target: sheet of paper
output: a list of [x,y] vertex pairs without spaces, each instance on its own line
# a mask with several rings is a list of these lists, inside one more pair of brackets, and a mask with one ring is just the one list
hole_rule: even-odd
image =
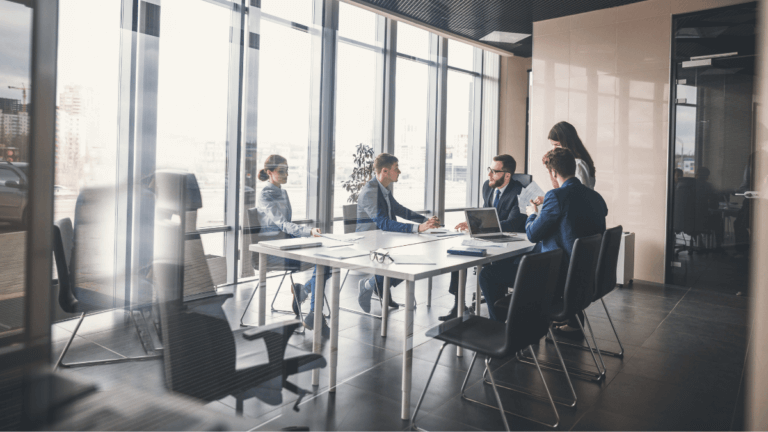
[[355,243],[335,240],[330,239],[326,238],[323,238],[322,242],[322,246],[326,248],[335,248],[347,246],[351,246]]
[[445,234],[449,232],[449,230],[444,228],[432,228],[423,232],[423,234]]
[[336,248],[316,253],[315,255],[317,256],[343,260],[350,258],[363,256],[367,256],[369,252],[350,247],[344,247],[342,248]]
[[520,213],[526,214],[526,207],[530,204],[530,200],[533,200],[539,196],[544,196],[545,192],[541,189],[535,181],[532,181],[529,185],[522,190],[518,197],[518,201]]
[[344,242],[354,242],[359,240],[363,238],[363,236],[355,233],[348,234],[321,234],[321,237],[333,240]]
[[427,258],[423,256],[415,255],[394,255],[390,254],[395,261],[394,264],[401,265],[436,265],[436,263]]
[[507,243],[498,243],[479,240],[467,239],[462,242],[462,245],[467,247],[480,248],[485,249],[493,247],[499,248],[503,248],[507,247]]

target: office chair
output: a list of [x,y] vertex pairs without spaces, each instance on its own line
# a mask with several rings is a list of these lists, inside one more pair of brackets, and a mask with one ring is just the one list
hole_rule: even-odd
[[689,253],[694,252],[693,239],[698,233],[696,229],[696,181],[694,178],[684,177],[679,179],[674,192],[673,215],[673,230],[676,236],[681,234],[684,245],[675,245],[675,257],[682,251],[686,251]]
[[54,258],[57,270],[59,287],[58,302],[63,311],[69,313],[80,313],[80,317],[71,335],[52,370],[56,371],[60,367],[68,368],[121,363],[156,359],[161,358],[162,354],[157,354],[135,357],[130,357],[107,360],[88,361],[73,363],[64,363],[63,360],[88,312],[104,311],[114,307],[112,298],[95,291],[74,286],[74,278],[72,270],[74,261],[75,250],[74,245],[74,232],[71,220],[66,217],[55,222],[53,227],[54,239],[53,243],[54,249]]
[[521,183],[523,187],[527,187],[533,181],[532,176],[533,175],[525,174],[512,174],[512,179],[517,181]]
[[[600,350],[601,354],[621,358],[623,358],[624,350],[617,332],[609,312],[603,298],[615,289],[617,280],[616,271],[622,235],[622,225],[606,230],[603,236],[598,259],[598,263],[595,278],[595,295],[592,302],[596,302],[599,300],[602,304],[612,328],[620,349],[618,353],[604,350]],[[578,348],[586,351],[588,348],[581,345],[575,344],[565,341],[560,341],[561,344]]]
[[[550,317],[551,321],[564,321],[584,310],[590,305],[595,295],[595,277],[601,244],[602,234],[594,235],[577,239],[574,244],[566,279],[562,299],[557,299],[552,307]],[[597,373],[578,368],[570,368],[571,374],[577,377],[598,382],[605,378],[605,365],[600,351],[597,347],[593,332],[586,313],[584,313],[584,320],[596,348],[592,348],[581,320],[576,315],[576,320],[581,330],[596,367]],[[560,369],[558,364],[545,361],[539,361],[543,368],[568,373]],[[523,356],[518,353],[517,359],[522,362],[531,364],[531,358]],[[599,356],[600,364],[596,361]],[[501,299],[498,303],[507,299]],[[594,355],[597,350],[597,357]]]
[[[444,348],[449,344],[459,346],[474,352],[470,366],[461,388],[461,397],[468,401],[499,410],[507,431],[510,431],[505,412],[555,429],[559,423],[559,414],[540,367],[536,364],[547,395],[535,397],[549,402],[554,412],[555,422],[550,424],[516,413],[504,410],[494,378],[489,366],[492,359],[501,359],[526,348],[533,354],[532,346],[548,333],[550,326],[549,314],[556,288],[563,251],[555,250],[549,252],[527,255],[522,258],[515,282],[515,287],[506,312],[506,324],[476,315],[464,315],[450,320],[428,331],[426,335],[444,342],[440,349],[424,389],[417,404],[411,420],[412,427],[416,427],[416,417]],[[485,402],[468,398],[465,393],[467,384],[478,354],[485,355],[486,370],[497,402],[496,407]]]
[[[291,287],[295,286],[294,285],[292,274],[308,270],[314,267],[310,264],[300,263],[297,265],[279,257],[269,257],[273,259],[268,260],[268,272],[273,271],[283,272],[280,284],[274,296],[270,307],[272,312],[287,314],[294,314],[294,311],[276,309],[274,305],[286,276],[290,277]],[[275,240],[285,237],[279,236],[267,236],[262,234],[259,210],[255,208],[247,210],[250,233],[248,236],[249,244],[256,244],[262,241]],[[247,312],[256,292],[261,284],[261,280],[254,290],[240,318],[240,327],[248,327],[243,321],[244,317]],[[251,253],[251,264],[258,275],[259,269],[259,253]],[[295,294],[293,301],[299,313],[299,318],[303,323],[303,312]],[[303,330],[298,333],[303,334]]]

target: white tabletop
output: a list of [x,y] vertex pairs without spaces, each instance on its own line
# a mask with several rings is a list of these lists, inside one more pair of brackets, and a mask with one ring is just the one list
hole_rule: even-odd
[[[489,247],[487,257],[451,255],[446,252],[449,248],[461,246],[462,241],[469,238],[468,234],[451,237],[439,237],[414,234],[394,233],[377,230],[355,233],[364,237],[350,247],[365,252],[366,256],[344,259],[317,256],[320,252],[337,249],[324,247],[288,250],[280,250],[255,244],[250,246],[251,251],[300,261],[318,265],[356,270],[364,270],[369,273],[377,275],[412,281],[438,275],[527,253],[533,249],[534,244],[525,239],[507,243],[507,247]],[[371,261],[367,253],[376,249],[388,249],[395,262],[380,263]],[[419,265],[399,263],[398,256],[415,255],[425,257],[436,264]]]

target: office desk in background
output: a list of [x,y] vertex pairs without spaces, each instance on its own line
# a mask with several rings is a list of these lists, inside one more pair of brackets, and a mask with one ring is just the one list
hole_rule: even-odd
[[[259,253],[260,267],[258,302],[259,325],[264,325],[266,316],[266,265],[268,254],[318,265],[317,274],[322,274],[326,267],[333,267],[330,295],[331,320],[330,355],[329,361],[330,371],[329,391],[335,391],[338,355],[339,269],[349,269],[385,277],[383,298],[387,298],[389,287],[388,278],[400,279],[406,282],[404,311],[405,317],[403,349],[401,419],[409,419],[413,339],[413,314],[415,281],[459,270],[459,298],[464,298],[466,284],[467,268],[483,265],[530,252],[535,245],[526,240],[511,242],[505,248],[493,247],[488,249],[488,255],[484,257],[473,257],[446,254],[448,249],[459,246],[470,236],[440,237],[413,234],[393,233],[377,230],[355,234],[364,236],[351,247],[367,252],[377,249],[388,249],[395,262],[380,263],[370,260],[368,255],[343,260],[318,256],[325,248],[315,248],[291,250],[279,250],[255,244],[250,246],[250,251]],[[398,263],[398,256],[416,255],[430,258],[435,263],[417,265]],[[325,284],[323,278],[317,278],[315,297],[323,299]],[[321,332],[317,331],[313,335],[313,351],[319,353],[321,349]],[[388,314],[386,306],[382,311],[382,336],[386,336]],[[319,384],[319,371],[315,370],[312,379],[313,386]],[[315,314],[315,327],[320,329],[322,314]],[[462,355],[461,349],[457,349],[457,355]]]

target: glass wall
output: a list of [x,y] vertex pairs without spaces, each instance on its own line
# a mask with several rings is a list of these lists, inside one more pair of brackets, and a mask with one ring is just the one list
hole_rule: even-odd
[[398,23],[397,40],[398,58],[397,58],[394,153],[398,157],[401,174],[396,186],[397,201],[409,209],[417,211],[426,209],[427,171],[427,144],[429,119],[429,106],[430,74],[436,74],[436,64],[430,61],[430,36],[428,32],[403,23]]
[[335,175],[334,180],[334,217],[343,217],[342,206],[349,203],[350,193],[344,189],[343,182],[349,178],[355,167],[354,156],[360,144],[374,149],[381,137],[376,135],[380,129],[375,122],[381,122],[380,114],[381,110],[376,105],[381,98],[377,96],[377,83],[381,82],[383,55],[383,18],[371,12],[343,3],[339,3],[339,23],[336,70],[336,81]]
[[14,343],[22,335],[24,324],[26,248],[28,189],[30,130],[28,102],[31,95],[28,90],[31,86],[31,64],[32,10],[25,6],[5,0],[0,0],[0,26],[3,30],[3,40],[14,42],[0,44],[0,245],[0,311],[0,347]]

